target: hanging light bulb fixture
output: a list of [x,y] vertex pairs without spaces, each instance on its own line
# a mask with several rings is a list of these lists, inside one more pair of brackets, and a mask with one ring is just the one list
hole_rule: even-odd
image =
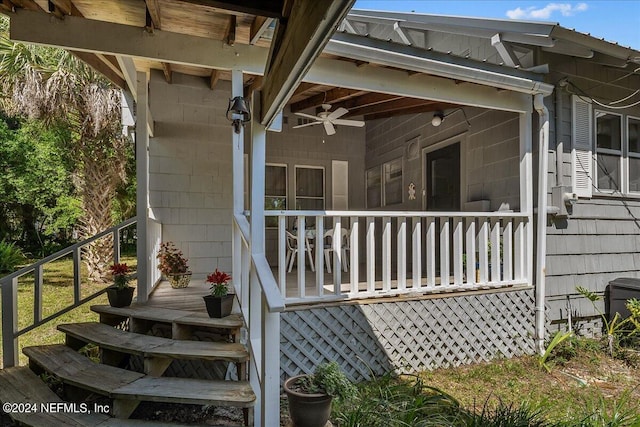
[[461,108],[457,108],[445,114],[443,111],[436,111],[433,116],[431,122],[432,126],[436,127],[440,126],[445,119],[447,117],[458,111],[462,111],[463,114],[466,122],[469,127],[471,126],[471,125],[466,115],[465,109]]

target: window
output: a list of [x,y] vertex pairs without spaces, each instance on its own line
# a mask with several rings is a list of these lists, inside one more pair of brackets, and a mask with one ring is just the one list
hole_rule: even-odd
[[[287,166],[285,165],[267,164],[265,170],[265,210],[287,210]],[[277,217],[266,217],[265,219],[267,227],[277,227]]]
[[402,158],[398,158],[367,170],[366,173],[366,202],[367,208],[374,208],[402,203],[403,201],[403,173]]
[[572,181],[573,191],[581,197],[592,197],[593,193],[599,194],[640,196],[640,118],[614,112],[595,109],[589,100],[574,95],[572,99]]
[[386,163],[383,165],[384,171],[384,202],[385,206],[401,203],[403,198],[402,183],[403,177],[402,158],[399,158]]
[[295,166],[295,192],[296,198],[295,202],[296,206],[295,209],[302,210],[324,210],[325,205],[324,182],[325,184],[324,173],[324,168],[320,167],[302,166]]
[[381,177],[380,168],[378,165],[377,167],[370,169],[366,171],[366,184],[367,188],[366,199],[366,204],[367,208],[376,208],[382,206],[381,199]]
[[595,110],[596,128],[596,185],[599,191],[606,192],[622,191],[621,171],[622,157],[623,153],[622,148],[622,116]]
[[628,147],[628,159],[629,181],[629,192],[640,193],[640,119],[631,117],[628,117],[627,129]]

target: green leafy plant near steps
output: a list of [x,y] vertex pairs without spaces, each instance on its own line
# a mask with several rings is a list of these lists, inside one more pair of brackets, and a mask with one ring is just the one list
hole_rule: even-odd
[[14,245],[13,243],[2,240],[0,243],[0,276],[3,276],[12,272],[16,269],[16,267],[25,262],[26,258],[22,252],[21,249]]
[[548,372],[552,371],[547,363],[553,351],[556,347],[566,340],[570,338],[573,334],[570,330],[569,332],[557,332],[545,350],[545,351],[538,359],[539,366],[544,368]]

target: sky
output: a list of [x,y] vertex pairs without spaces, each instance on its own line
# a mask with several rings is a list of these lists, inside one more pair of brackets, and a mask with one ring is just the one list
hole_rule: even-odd
[[477,0],[427,0],[413,1],[391,0],[357,0],[353,9],[380,10],[461,16],[484,17],[502,19],[512,19],[528,21],[542,21],[558,23],[564,27],[591,34],[592,36],[640,50],[640,0],[601,0],[563,1],[493,0],[489,1]]

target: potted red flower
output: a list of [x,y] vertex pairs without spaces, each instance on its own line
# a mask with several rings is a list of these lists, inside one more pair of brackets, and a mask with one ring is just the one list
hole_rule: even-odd
[[128,284],[131,278],[129,274],[130,270],[126,263],[118,263],[111,265],[109,269],[113,278],[114,284],[107,288],[107,295],[109,302],[112,307],[124,307],[130,305],[133,297],[134,287],[128,286]]
[[203,297],[209,316],[213,318],[220,318],[228,316],[231,312],[232,308],[234,295],[228,293],[228,283],[231,279],[231,276],[224,272],[219,271],[216,267],[215,271],[207,276],[206,283],[211,283],[210,294]]

